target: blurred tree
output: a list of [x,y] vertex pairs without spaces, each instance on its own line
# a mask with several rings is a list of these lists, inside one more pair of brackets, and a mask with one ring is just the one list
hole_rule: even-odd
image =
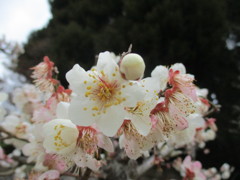
[[[232,125],[229,121],[237,118],[233,107],[240,103],[239,92],[240,87],[239,72],[239,49],[229,51],[226,47],[226,40],[230,33],[235,31],[239,28],[240,18],[239,10],[240,4],[238,0],[152,0],[80,0],[69,0],[65,1],[59,0],[52,0],[50,3],[53,17],[46,28],[32,33],[27,44],[25,46],[25,53],[21,55],[18,70],[23,73],[29,75],[29,71],[25,70],[38,63],[46,54],[54,61],[59,68],[60,73],[60,78],[66,85],[65,74],[76,62],[88,70],[94,63],[94,59],[95,55],[102,51],[108,50],[119,54],[126,50],[131,42],[133,45],[133,51],[142,55],[148,65],[145,75],[149,75],[153,67],[159,64],[168,65],[177,62],[183,62],[186,66],[188,71],[196,75],[198,85],[209,88],[211,92],[215,92],[223,107],[221,113],[218,118],[220,127],[220,135],[217,141],[209,144],[215,154],[209,158],[219,158],[219,164],[225,161],[232,163],[239,166],[240,157],[228,159],[230,157],[221,155],[223,150],[231,156],[231,152],[237,154],[240,150],[240,143],[237,138],[229,139],[231,135],[229,131]],[[231,143],[239,148],[229,149]],[[213,165],[216,161],[210,161],[209,165]],[[221,147],[221,152],[216,150]]]

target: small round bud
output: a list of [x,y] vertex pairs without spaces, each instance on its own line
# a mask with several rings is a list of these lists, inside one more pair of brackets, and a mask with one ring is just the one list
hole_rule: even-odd
[[121,72],[127,80],[137,80],[142,78],[145,70],[145,64],[143,58],[139,55],[134,53],[130,53],[123,57],[123,58],[120,63],[120,70]]

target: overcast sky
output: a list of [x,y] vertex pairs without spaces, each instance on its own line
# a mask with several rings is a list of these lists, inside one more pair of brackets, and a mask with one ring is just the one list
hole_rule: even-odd
[[35,30],[40,29],[46,25],[48,21],[51,17],[50,9],[48,4],[48,0],[0,0],[0,37],[5,36],[7,40],[20,42],[18,43],[26,42],[27,38],[31,31]]

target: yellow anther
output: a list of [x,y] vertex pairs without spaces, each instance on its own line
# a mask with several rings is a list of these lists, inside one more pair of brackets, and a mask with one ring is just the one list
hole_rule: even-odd
[[100,109],[96,106],[95,106],[91,109],[97,111]]
[[89,90],[93,87],[91,86],[89,86],[88,85],[87,90]]

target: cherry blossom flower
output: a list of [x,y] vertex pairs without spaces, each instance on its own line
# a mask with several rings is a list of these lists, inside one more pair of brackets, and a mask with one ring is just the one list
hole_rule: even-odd
[[52,77],[52,72],[54,67],[54,63],[51,61],[50,60],[46,55],[43,59],[43,62],[40,63],[36,66],[30,69],[34,70],[32,76],[33,79],[50,78]]
[[70,89],[65,89],[63,86],[59,85],[56,89],[56,90],[46,102],[45,107],[49,109],[50,111],[54,112],[56,109],[59,102],[69,102],[70,100],[70,96],[72,92]]
[[184,180],[206,180],[206,178],[202,171],[202,166],[200,162],[198,161],[192,161],[190,156],[187,156],[184,160],[182,164],[182,171],[184,178]]
[[77,127],[70,120],[66,119],[57,119],[50,121],[44,125],[43,130],[44,128],[44,133],[45,139],[44,137],[43,145],[47,152],[50,153],[65,154],[71,152],[74,148],[75,150],[77,140],[79,133]]
[[141,80],[141,81],[145,87],[147,87],[150,92],[159,93],[159,92],[164,90],[167,86],[167,84],[169,76],[169,72],[167,68],[168,67],[162,66],[158,66],[152,71],[151,76],[152,77],[148,77]]
[[15,89],[13,93],[13,101],[19,109],[21,111],[22,111],[27,114],[31,115],[33,111],[39,107],[40,106],[41,98],[41,94],[39,90],[33,85],[29,84],[25,84],[20,88]]
[[186,96],[177,90],[173,89],[168,89],[167,91],[166,89],[165,96],[166,105],[169,109],[169,112],[171,116],[172,117],[180,122],[181,122],[183,127],[186,127],[185,118],[186,117],[187,117],[191,114],[195,113],[196,111],[196,107],[193,101],[187,96]]
[[23,138],[27,139],[28,137],[28,133],[30,126],[30,124],[29,123],[24,121],[20,119],[21,118],[15,115],[10,115],[8,116],[7,116],[1,124],[2,127],[7,131],[13,134],[19,138]]
[[43,123],[41,122],[37,123],[35,123],[31,128],[30,132],[29,133],[30,135],[28,139],[30,141],[22,147],[22,151],[24,155],[28,157],[27,160],[28,163],[33,162],[35,163],[35,165],[33,169],[40,172],[48,170],[48,168],[43,164],[44,162],[46,153],[44,148],[43,145],[44,136],[43,131]]
[[65,172],[67,169],[65,162],[57,155],[53,154],[45,154],[43,165],[47,167],[48,167],[48,169],[56,170],[60,172],[61,173]]
[[54,63],[46,56],[42,59],[44,59],[44,61],[40,63],[36,66],[30,69],[34,70],[33,71],[32,76],[31,76],[34,80],[35,85],[42,91],[45,92],[53,92],[56,85],[60,83],[56,80],[57,79],[52,78],[53,74],[53,70],[55,72],[57,72],[56,68],[54,67]]
[[151,119],[150,114],[151,116],[151,112],[157,104],[157,99],[155,98],[151,98],[153,99],[145,99],[142,101],[137,102],[137,105],[134,107],[125,107],[125,109],[128,113],[127,117],[124,119],[130,120],[138,132],[140,134],[144,136],[148,135],[148,134],[150,131],[152,126]]
[[91,126],[86,127],[74,125],[68,118],[68,112],[69,104],[65,102],[60,102],[57,107],[57,117],[61,118],[65,117],[67,119],[56,119],[49,122],[44,125],[45,137],[43,144],[48,153],[55,153],[59,155],[59,158],[63,160],[66,165],[66,169],[73,167],[75,163],[78,167],[88,167],[93,170],[97,170],[101,166],[101,162],[95,159],[95,155],[98,151],[99,147],[109,152],[113,152],[113,146],[111,140],[96,129],[95,127]]
[[197,101],[197,99],[196,88],[194,84],[193,85],[194,77],[192,75],[186,74],[181,74],[180,71],[176,70],[175,72],[173,69],[170,69],[169,72],[169,84],[176,88],[180,89],[181,92],[186,96],[187,96],[193,100],[193,101]]
[[169,137],[169,135],[177,131],[182,130],[188,127],[188,123],[184,114],[179,111],[175,106],[170,104],[168,108],[167,104],[168,105],[165,100],[157,104],[157,106],[152,110],[151,115],[152,120],[154,123],[155,128],[157,128],[161,130],[163,134],[167,137]]
[[177,148],[179,147],[183,147],[185,145],[189,144],[193,144],[194,142],[198,127],[199,128],[203,128],[205,125],[205,121],[201,115],[199,114],[192,114],[187,118],[188,124],[188,128],[184,129],[180,131],[177,131],[170,136],[168,143]]
[[122,124],[125,117],[127,113],[125,109],[126,106],[131,107],[135,107],[138,101],[140,101],[144,96],[144,92],[141,88],[140,84],[135,81],[127,81],[122,79],[120,71],[119,73],[119,68],[115,61],[110,56],[109,51],[104,53],[100,53],[96,68],[86,72],[85,70],[78,65],[76,65],[65,75],[70,85],[70,87],[77,96],[72,98],[69,109],[69,116],[72,121],[77,124],[81,126],[89,126],[96,123],[98,128],[106,135],[111,136],[115,135],[117,131]]
[[137,131],[136,128],[132,122],[133,121],[125,120],[121,128],[120,128],[118,133],[121,134],[119,142],[120,148],[124,148],[125,151],[128,157],[132,159],[136,159],[138,158],[147,151],[151,149],[155,144],[163,139],[160,133],[156,133],[156,131],[151,131],[148,135],[144,136]]

